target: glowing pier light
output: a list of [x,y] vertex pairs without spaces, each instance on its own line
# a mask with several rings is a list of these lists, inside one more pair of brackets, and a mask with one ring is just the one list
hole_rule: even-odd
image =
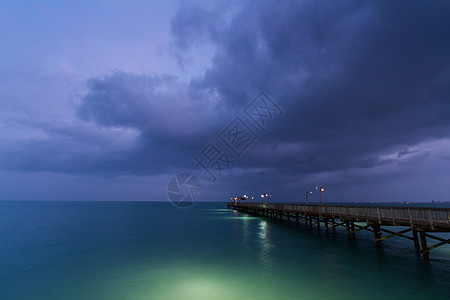
[[324,190],[324,189],[321,185],[317,185],[316,187],[315,185],[315,190],[319,190],[320,192],[321,205],[323,204],[322,193]]
[[308,195],[313,193],[311,192],[313,191],[306,191],[306,204],[308,204]]
[[270,197],[271,195],[267,193],[265,194],[261,194],[262,199],[263,198],[267,198],[267,202],[265,203],[269,203]]
[[248,197],[249,196],[245,195],[242,197],[231,197],[231,201],[234,201],[235,203],[235,204],[239,201],[244,201],[248,199]]

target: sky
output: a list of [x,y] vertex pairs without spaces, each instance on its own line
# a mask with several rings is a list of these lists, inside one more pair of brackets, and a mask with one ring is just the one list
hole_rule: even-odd
[[[0,200],[129,201],[169,201],[170,180],[193,175],[201,184],[201,201],[227,201],[231,196],[271,194],[272,202],[304,202],[306,190],[314,191],[309,197],[312,204],[321,201],[313,186],[322,185],[324,203],[351,202],[450,201],[450,9],[450,1],[288,1],[189,1],[103,0],[77,1],[5,0],[0,2]],[[188,193],[185,186],[180,186],[179,194]]]

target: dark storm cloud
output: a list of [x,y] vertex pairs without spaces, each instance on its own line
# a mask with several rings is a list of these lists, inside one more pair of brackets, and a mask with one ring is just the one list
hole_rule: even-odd
[[216,122],[223,121],[224,117],[217,113],[214,109],[216,104],[214,97],[207,93],[197,92],[194,97],[189,91],[189,86],[172,76],[148,75],[140,75],[118,71],[103,78],[94,78],[89,81],[89,93],[82,99],[82,103],[78,108],[78,115],[83,121],[92,122],[99,127],[116,128],[131,128],[139,132],[139,137],[144,146],[157,147],[164,153],[168,150],[189,152],[194,146],[198,146],[198,141],[203,141],[210,136],[212,131],[218,129]]
[[189,98],[187,84],[179,82],[175,77],[166,75],[141,75],[117,71],[109,75],[90,79],[87,84],[89,90],[75,110],[80,121],[75,124],[67,125],[59,123],[55,124],[44,120],[24,118],[16,121],[22,125],[39,129],[45,134],[45,138],[36,138],[3,146],[2,168],[9,170],[40,171],[49,171],[69,173],[95,173],[110,176],[125,174],[160,174],[173,168],[193,167],[191,156],[202,147],[203,143],[215,128],[210,119],[221,119],[211,109],[213,104],[207,103],[212,99]]
[[[244,163],[250,166],[288,168],[294,173],[306,174],[355,168],[368,168],[389,163],[394,159],[379,158],[383,153],[406,151],[409,147],[424,141],[449,137],[450,121],[450,22],[448,16],[450,5],[445,2],[424,3],[417,1],[341,1],[335,2],[313,1],[300,1],[254,2],[250,1],[238,5],[229,24],[220,28],[207,13],[195,14],[195,23],[191,28],[185,20],[199,7],[181,10],[173,23],[174,33],[180,41],[185,41],[184,32],[192,39],[196,30],[203,39],[205,33],[215,33],[210,39],[217,49],[212,65],[201,79],[194,80],[193,85],[197,88],[216,88],[231,107],[241,107],[259,90],[267,90],[288,112],[273,131],[259,141],[259,147],[252,148]],[[180,22],[185,26],[182,32],[178,29]]]

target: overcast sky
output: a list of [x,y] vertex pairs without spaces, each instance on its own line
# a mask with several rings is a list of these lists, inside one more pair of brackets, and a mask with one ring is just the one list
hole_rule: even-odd
[[[325,202],[450,201],[450,17],[450,1],[174,1],[118,0],[64,1],[40,0],[30,1],[5,0],[0,2],[0,200],[167,200],[166,190],[169,180],[178,173],[191,173],[202,182],[202,201],[226,201],[230,196],[272,194],[273,202],[304,201],[306,191],[323,184]],[[314,192],[309,199],[318,201],[318,193]]]

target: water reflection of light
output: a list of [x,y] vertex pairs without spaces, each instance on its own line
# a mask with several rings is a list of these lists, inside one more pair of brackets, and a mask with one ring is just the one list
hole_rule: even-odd
[[242,230],[243,244],[246,250],[249,250],[249,240],[251,232],[250,229],[249,225],[249,221],[251,218],[246,215],[241,218],[243,223],[242,224]]
[[271,254],[271,250],[273,247],[273,245],[270,240],[270,230],[269,225],[270,225],[267,221],[263,220],[261,220],[258,226],[258,237],[259,247],[260,249],[259,256],[263,265],[267,265],[268,266],[272,265],[273,259],[272,255]]
[[[255,274],[251,267],[245,265],[240,268],[231,267],[230,265],[216,264],[206,261],[180,261],[176,263],[167,262],[164,267],[162,265],[148,269],[142,270],[136,273],[129,273],[120,280],[121,284],[115,285],[114,292],[108,299],[131,299],[135,300],[152,299],[163,299],[167,300],[178,299],[194,300],[208,299],[228,299],[239,300],[248,299],[252,297],[262,300],[272,299],[267,291],[274,288],[263,284],[258,280],[260,276]],[[277,278],[272,278],[272,281],[276,283]]]
[[[231,296],[229,289],[230,282],[225,280],[222,277],[221,280],[216,280],[204,277],[200,277],[195,279],[187,280],[181,282],[173,288],[179,292],[180,299],[210,299]],[[176,292],[174,296],[176,296]]]

